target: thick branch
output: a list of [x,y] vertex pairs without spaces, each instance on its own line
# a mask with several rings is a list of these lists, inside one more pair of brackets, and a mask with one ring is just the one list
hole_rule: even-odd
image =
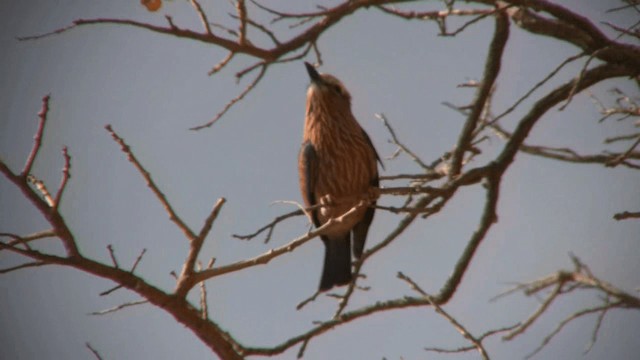
[[192,30],[179,28],[171,22],[168,27],[159,26],[133,20],[104,18],[92,19],[77,19],[70,25],[45,34],[17,38],[21,40],[31,40],[62,33],[81,26],[107,24],[131,26],[159,33],[202,42],[219,46],[235,53],[241,53],[270,62],[275,61],[286,54],[301,48],[310,42],[315,42],[323,32],[345,17],[362,8],[398,2],[403,2],[403,0],[358,0],[354,1],[347,1],[323,12],[318,14],[318,17],[322,16],[321,20],[298,35],[286,42],[271,49],[266,49],[255,46],[249,41],[233,41],[207,32],[201,33]]
[[25,179],[18,175],[14,174],[2,160],[0,160],[0,172],[19,189],[22,193],[38,210],[46,219],[52,227],[55,233],[61,240],[68,256],[72,257],[79,256],[79,252],[74,237],[59,212],[53,208],[51,208],[47,202],[39,197],[28,185]]
[[[626,159],[640,159],[640,153],[636,152],[632,152],[628,154],[622,153],[613,153],[591,154],[586,155],[580,154],[573,150],[568,148],[562,148],[524,144],[523,142],[520,147],[519,151],[532,155],[568,162],[582,164],[601,164],[607,166],[617,165],[619,164],[634,169],[640,169],[639,167]],[[498,125],[489,125],[496,133],[500,137],[507,140],[511,138],[512,134]]]
[[48,264],[53,264],[71,267],[99,277],[111,280],[142,296],[154,305],[166,311],[173,316],[176,320],[184,325],[192,331],[219,356],[224,359],[242,359],[238,352],[240,347],[234,340],[214,323],[202,319],[199,312],[183,299],[166,293],[146,282],[141,278],[127,271],[106,265],[80,256],[68,258],[45,254],[34,250],[23,250],[0,243],[0,249],[6,249],[26,257]]
[[603,80],[616,77],[629,76],[629,70],[623,67],[608,64],[604,64],[584,72],[583,76],[575,79],[555,89],[536,102],[533,107],[521,120],[501,153],[498,157],[496,162],[500,167],[507,168],[513,161],[516,154],[520,149],[524,141],[537,121],[551,108],[567,98],[574,88],[577,93]]
[[[562,6],[543,0],[505,0],[507,3],[520,6],[520,8],[510,10],[510,15],[517,25],[530,32],[551,37],[569,42],[582,49],[588,54],[593,55],[599,59],[612,64],[625,65],[629,70],[637,73],[640,68],[640,47],[616,42],[609,39],[588,19],[573,12]],[[557,19],[548,19],[528,9],[536,11],[544,11]]]
[[457,289],[476,251],[492,225],[497,222],[497,203],[499,196],[500,185],[502,173],[500,173],[491,168],[490,173],[487,178],[487,189],[485,205],[477,230],[474,232],[454,268],[453,272],[437,295],[433,297],[434,302],[438,304],[443,304],[449,301]]
[[482,83],[478,90],[473,106],[458,139],[457,145],[452,157],[450,175],[451,178],[458,176],[461,170],[463,158],[473,139],[473,135],[499,72],[501,65],[502,56],[509,34],[509,19],[503,11],[498,11],[495,16],[496,27],[493,39],[491,43],[485,64],[485,68]]

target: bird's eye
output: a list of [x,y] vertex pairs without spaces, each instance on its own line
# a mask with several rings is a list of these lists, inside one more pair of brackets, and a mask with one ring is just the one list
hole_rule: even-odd
[[343,95],[343,93],[342,88],[338,85],[333,85],[334,92],[335,90],[338,94]]

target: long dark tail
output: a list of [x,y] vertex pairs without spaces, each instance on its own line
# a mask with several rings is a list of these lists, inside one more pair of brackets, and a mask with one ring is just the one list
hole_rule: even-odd
[[367,209],[364,216],[362,220],[355,225],[353,229],[353,254],[356,259],[360,259],[362,255],[363,251],[369,228],[373,220],[375,209],[373,208],[376,204],[375,200],[371,205],[371,207]]
[[352,279],[351,266],[351,258],[350,231],[344,237],[331,239],[323,236],[322,239],[325,246],[325,254],[323,270],[319,288],[320,291],[326,291],[337,285],[344,285],[349,283]]

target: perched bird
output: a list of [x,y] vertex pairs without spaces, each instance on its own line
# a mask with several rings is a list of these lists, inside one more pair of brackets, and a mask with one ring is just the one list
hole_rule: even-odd
[[[306,101],[306,114],[303,135],[303,141],[298,160],[299,179],[302,196],[307,207],[321,204],[325,206],[311,210],[310,215],[315,226],[319,227],[332,218],[337,218],[344,214],[362,201],[373,187],[377,188],[379,184],[376,160],[382,164],[378,155],[369,137],[356,120],[351,111],[351,96],[341,82],[332,75],[319,73],[311,64],[304,62],[310,79]],[[347,285],[352,280],[351,259],[352,245],[354,258],[361,258],[369,227],[373,219],[375,209],[370,206],[361,206],[356,211],[330,227],[321,236],[325,249],[324,265],[319,287],[320,291],[325,291],[336,285]]]

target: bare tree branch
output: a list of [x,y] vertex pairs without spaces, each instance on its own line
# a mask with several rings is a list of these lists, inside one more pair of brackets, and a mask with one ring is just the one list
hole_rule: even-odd
[[[610,40],[592,23],[587,19],[574,13],[562,6],[543,0],[506,0],[505,2],[519,7],[509,9],[509,14],[517,25],[530,32],[569,42],[580,48],[586,53],[591,55],[598,51],[596,58],[612,64],[617,64],[627,67],[629,72],[636,72],[640,65],[640,48],[627,44],[618,43]],[[542,11],[556,18],[552,20],[537,14],[532,11]]]
[[73,257],[79,256],[79,252],[74,238],[67,226],[63,218],[55,208],[51,208],[49,203],[42,200],[29,186],[25,178],[13,173],[4,162],[0,158],[0,172],[21,191],[24,196],[34,205],[52,226],[56,234],[61,240],[68,256]]
[[179,278],[176,290],[176,296],[185,297],[190,288],[189,283],[189,279],[194,275],[197,258],[200,252],[205,239],[211,229],[213,224],[226,200],[223,198],[218,199],[211,212],[207,218],[200,232],[196,238],[190,240],[190,247],[188,255]]
[[215,74],[224,68],[233,58],[235,54],[234,52],[229,52],[227,55],[208,72],[208,75],[211,76]]
[[[180,28],[169,15],[165,27],[131,20],[113,19],[78,19],[69,26],[49,33],[20,39],[27,40],[61,33],[77,27],[102,24],[125,25],[180,38],[198,41],[227,51],[227,55],[209,71],[211,76],[225,67],[239,54],[248,55],[255,62],[236,73],[237,80],[255,71],[256,77],[208,123],[192,128],[196,130],[209,127],[254,89],[271,65],[299,60],[313,50],[318,62],[323,62],[317,39],[329,28],[358,10],[373,6],[390,15],[407,19],[436,20],[443,35],[454,35],[486,17],[495,16],[496,27],[486,60],[482,83],[469,85],[478,88],[473,105],[455,108],[467,117],[455,148],[429,165],[402,143],[386,120],[382,119],[399,151],[405,152],[424,170],[425,174],[402,174],[386,176],[380,180],[407,182],[397,186],[374,189],[375,196],[390,195],[406,197],[403,206],[376,205],[377,208],[404,214],[394,229],[379,243],[367,250],[354,265],[354,278],[342,294],[327,294],[339,299],[333,318],[316,324],[309,330],[272,347],[257,348],[243,345],[209,318],[205,280],[259,265],[292,251],[363,207],[370,206],[370,200],[364,199],[348,212],[318,228],[283,245],[251,258],[214,268],[214,258],[204,270],[198,260],[204,242],[225,201],[219,198],[196,235],[178,216],[167,199],[121,137],[108,125],[107,130],[165,209],[171,221],[183,232],[190,246],[173,294],[164,292],[133,273],[146,250],[142,251],[129,271],[120,268],[112,246],[108,247],[111,264],[104,264],[85,257],[78,250],[76,241],[59,210],[59,204],[70,177],[70,158],[67,148],[63,149],[64,164],[61,183],[54,199],[43,182],[32,176],[31,172],[41,146],[49,105],[49,96],[44,96],[33,146],[20,173],[14,173],[0,158],[0,173],[17,187],[50,224],[53,230],[24,236],[7,233],[0,234],[10,240],[0,242],[0,249],[24,257],[28,262],[0,270],[4,273],[44,265],[60,265],[74,268],[115,282],[115,287],[100,294],[105,296],[120,288],[125,288],[141,296],[142,300],[117,306],[94,314],[103,314],[147,302],[164,310],[192,331],[221,359],[239,359],[253,355],[273,356],[299,345],[298,356],[302,357],[313,338],[347,323],[381,312],[420,306],[431,306],[451,323],[473,345],[453,350],[428,348],[433,351],[454,352],[477,350],[484,359],[489,357],[482,343],[486,336],[508,331],[505,338],[511,339],[522,334],[542,316],[559,296],[585,289],[595,290],[606,296],[604,305],[579,311],[564,319],[533,353],[539,352],[567,324],[577,318],[591,314],[598,314],[589,346],[593,346],[605,314],[612,309],[640,309],[640,299],[597,278],[575,257],[576,270],[566,271],[516,288],[527,295],[550,291],[542,304],[524,322],[508,328],[492,330],[477,338],[440,307],[453,297],[477,250],[498,218],[497,209],[502,179],[519,151],[572,162],[592,162],[638,169],[640,138],[627,134],[609,138],[604,142],[629,141],[626,152],[581,155],[570,149],[526,145],[525,140],[540,118],[563,101],[569,102],[574,95],[603,80],[621,76],[637,78],[640,67],[640,49],[634,45],[617,42],[622,36],[635,34],[612,27],[621,33],[612,41],[589,20],[563,7],[544,0],[470,0],[494,8],[480,9],[454,9],[454,1],[445,1],[446,10],[425,12],[395,9],[385,5],[402,1],[364,0],[344,1],[331,8],[318,7],[319,11],[294,14],[271,9],[252,0],[254,5],[274,17],[272,22],[287,21],[290,27],[302,29],[288,40],[281,42],[272,30],[251,18],[245,0],[234,1],[236,13],[229,16],[237,22],[237,29],[211,22],[198,0],[190,0],[202,24],[203,32]],[[442,210],[460,187],[481,184],[486,188],[485,203],[476,228],[438,294],[431,296],[404,274],[398,275],[421,295],[382,301],[350,311],[346,310],[352,296],[365,276],[361,271],[363,264],[399,238],[418,216],[424,219]],[[500,115],[492,119],[490,113],[492,97],[509,33],[509,21],[527,31],[568,42],[581,49],[581,54],[568,58]],[[590,56],[577,77],[540,97],[519,121],[512,132],[507,132],[496,123],[520,105],[567,64],[582,56]],[[494,161],[470,169],[464,169],[481,151],[482,131],[488,127],[507,141]],[[41,252],[30,247],[29,242],[50,237],[58,237],[67,250],[65,256]],[[617,108],[602,108],[603,115],[618,114],[624,118],[640,115],[632,99],[620,95]],[[305,210],[297,210],[280,216],[251,234],[233,237],[249,239],[267,231],[266,241],[270,239],[276,225],[291,217],[304,214]],[[450,16],[473,16],[454,32],[447,31],[445,20]],[[256,46],[251,40],[254,28],[273,42],[271,48]],[[200,307],[191,305],[185,297],[195,285],[200,285]],[[640,213],[626,211],[615,215],[614,219],[640,218]],[[451,165],[448,178],[442,165],[449,161]],[[605,63],[589,68],[592,58]],[[436,187],[424,185],[433,180],[441,180]],[[86,347],[99,359],[99,355],[87,342]],[[318,292],[300,306],[316,298]]]
[[350,216],[360,207],[366,205],[362,203],[347,212],[338,218],[331,219],[321,226],[303,236],[297,238],[287,244],[269,251],[263,254],[250,259],[239,261],[228,265],[204,270],[199,272],[195,272],[188,280],[185,280],[185,287],[190,288],[198,283],[214,277],[237,271],[258,265],[266,264],[273,259],[284,254],[292,251],[323,232],[328,228]]
[[391,142],[398,147],[398,149],[404,152],[425,171],[429,171],[433,170],[431,166],[426,165],[418,156],[399,141],[394,130],[386,118],[384,114],[374,114],[381,121],[392,137]]
[[474,104],[470,113],[461,132],[455,149],[452,154],[451,167],[449,175],[452,178],[458,176],[461,170],[463,158],[472,141],[472,137],[480,118],[481,113],[485,107],[486,101],[489,95],[500,70],[502,56],[509,34],[509,20],[504,12],[500,11],[495,15],[496,25],[494,36],[490,45],[486,61],[482,84],[478,91],[474,100]]
[[[619,153],[608,153],[589,155],[582,155],[571,149],[567,148],[559,148],[526,144],[522,144],[519,150],[524,153],[537,156],[574,163],[593,164],[601,164],[607,166],[612,166],[611,164],[620,159],[618,164],[633,169],[640,169],[640,165],[636,165],[627,160],[629,158],[640,159],[640,153],[636,153],[632,152],[626,155]],[[508,139],[513,135],[501,127],[495,124],[490,126],[502,139]]]
[[[220,112],[214,116],[214,118],[207,123],[190,128],[190,130],[195,130],[195,131],[210,127],[217,121],[238,102],[242,100],[249,92],[255,88],[255,87],[265,74],[268,67],[267,63],[261,63],[261,67],[259,73],[247,87],[237,96],[228,102]],[[212,70],[213,73],[219,70],[218,67],[221,63],[223,67],[224,65],[229,61],[225,59]]]
[[86,341],[85,345],[91,352],[94,356],[96,360],[102,360],[102,358],[98,351],[93,348],[88,341],[87,343]]
[[37,156],[42,143],[42,137],[49,110],[50,95],[45,95],[42,100],[42,106],[40,111],[38,114],[39,120],[38,127],[36,133],[34,137],[34,144],[23,168],[21,172],[21,176],[24,177],[28,176],[31,172],[32,167]]
[[127,155],[127,159],[131,162],[143,178],[148,186],[165,209],[169,216],[169,218],[183,233],[187,239],[192,243],[197,237],[195,234],[182,220],[175,212],[164,194],[159,189],[151,177],[150,173],[144,168],[135,156],[128,145],[125,142],[113,129],[110,125],[106,125],[105,128],[109,133],[115,142],[121,147],[121,151]]
[[278,216],[272,221],[254,232],[246,235],[233,234],[232,237],[242,240],[249,240],[255,237],[265,231],[268,230],[267,234],[265,238],[264,243],[268,243],[270,239],[277,224],[289,218],[306,214],[302,209],[298,209],[282,215]]
[[[134,263],[129,271],[132,275],[134,273],[136,269],[142,258],[146,252],[146,249],[143,249],[134,262]],[[118,285],[108,290],[104,291],[99,294],[101,296],[106,296],[110,294],[119,289],[123,288],[123,285]],[[117,262],[115,262],[115,255],[113,255],[112,258],[112,262],[114,262],[114,265],[117,269]],[[110,255],[111,254],[113,253],[111,244],[108,247],[110,251]]]
[[492,119],[488,124],[494,124],[517,108],[518,106],[532,94],[549,80],[555,76],[564,66],[571,62],[585,55],[581,53],[570,57],[566,59],[560,64],[543,79],[536,84],[513,104],[513,105],[497,116]]
[[0,269],[0,274],[3,274],[23,269],[27,268],[44,266],[45,265],[49,265],[48,263],[40,261],[34,261],[36,262],[31,262],[18,265],[11,267]]
[[632,212],[624,211],[626,212],[616,213],[613,217],[614,219],[619,221],[620,220],[636,218],[640,218],[640,212]]
[[424,298],[428,300],[433,307],[435,311],[449,321],[454,328],[466,339],[472,343],[472,348],[475,348],[483,359],[489,360],[489,356],[481,341],[475,337],[458,321],[449,314],[432,299],[433,298],[418,286],[412,279],[400,272],[399,272],[397,276],[409,284],[413,290],[421,294]]
[[119,269],[120,267],[114,252],[114,249],[112,244],[108,244],[110,245],[107,245],[107,249],[108,249],[111,260],[114,267]]
[[92,315],[96,316],[101,315],[105,315],[113,313],[126,308],[138,305],[145,304],[149,302],[148,300],[140,300],[138,301],[130,302],[119,305],[118,306],[103,310],[89,313],[88,315]]
[[38,232],[25,236],[20,236],[15,234],[7,233],[0,233],[0,237],[8,237],[14,239],[7,244],[9,246],[15,246],[19,244],[24,245],[29,250],[29,242],[36,240],[48,238],[56,237],[55,231],[50,230],[46,230],[44,231]]
[[207,35],[212,36],[213,36],[213,34],[211,30],[210,24],[206,14],[203,10],[200,4],[197,0],[190,0],[191,4],[197,12],[200,19]]
[[541,279],[517,286],[514,290],[521,291],[528,296],[535,295],[547,289],[552,289],[539,306],[529,317],[529,318],[502,338],[506,340],[511,340],[522,334],[534,324],[549,308],[553,301],[565,294],[578,290],[595,290],[605,295],[602,305],[584,309],[575,312],[560,322],[553,331],[546,336],[538,347],[526,357],[530,358],[546,347],[555,336],[569,323],[581,317],[592,314],[599,314],[590,341],[587,351],[593,346],[603,318],[608,311],[614,309],[633,309],[640,310],[640,298],[630,294],[594,276],[588,268],[577,257],[571,256],[576,268],[572,271],[559,271]]

